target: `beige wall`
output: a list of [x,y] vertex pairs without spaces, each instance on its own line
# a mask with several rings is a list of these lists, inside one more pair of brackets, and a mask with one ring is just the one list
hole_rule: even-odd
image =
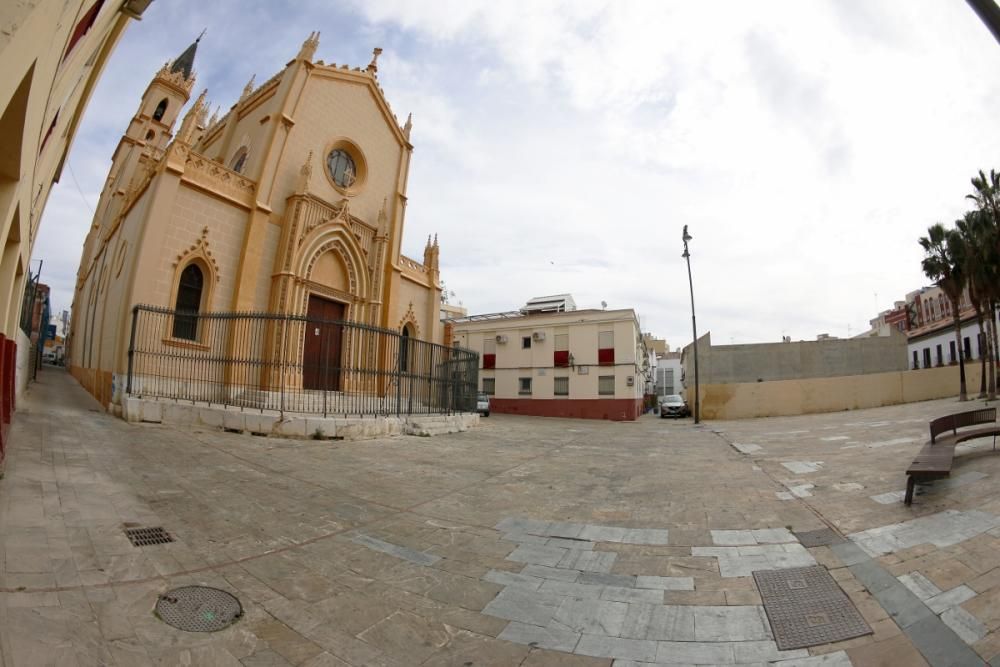
[[94,4],[94,0],[40,0],[36,2],[0,2],[0,252],[0,333],[12,336],[18,321],[21,298],[33,243],[52,184],[58,179],[81,117],[95,85],[129,18],[119,2],[107,2],[84,37],[67,53],[69,39],[79,21]]
[[[959,370],[956,365],[940,368],[824,378],[818,378],[752,383],[700,384],[701,413],[703,418],[720,420],[809,414],[875,407],[958,396],[959,390]],[[966,364],[967,385],[970,396],[977,396],[980,384],[980,364]]]

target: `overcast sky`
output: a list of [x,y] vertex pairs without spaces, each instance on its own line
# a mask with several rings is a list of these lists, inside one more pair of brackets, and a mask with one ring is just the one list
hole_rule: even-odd
[[951,222],[965,210],[970,177],[979,169],[1000,168],[1000,47],[963,0],[836,0],[669,2],[362,0],[357,2],[244,0],[154,0],[141,22],[130,25],[94,94],[61,180],[49,201],[33,257],[45,260],[42,279],[52,287],[54,311],[69,308],[80,252],[116,144],[153,73],[207,28],[196,57],[197,90],[208,87],[211,103],[229,109],[252,74],[265,81],[293,57],[310,30],[322,31],[316,59],[364,67],[380,45],[379,78],[396,115],[414,114],[414,146],[403,252],[420,260],[427,234],[439,234],[442,279],[472,314],[516,309],[532,296],[570,292],[580,307],[635,308],[644,328],[676,347],[690,341],[690,307],[680,238],[683,225],[689,225],[699,332],[711,331],[715,343],[813,339],[819,333],[858,334],[877,313],[924,283],[917,240],[934,221]]

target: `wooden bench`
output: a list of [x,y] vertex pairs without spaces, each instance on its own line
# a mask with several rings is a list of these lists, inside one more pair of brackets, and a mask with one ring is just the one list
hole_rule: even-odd
[[[929,424],[931,439],[921,449],[906,471],[908,476],[904,504],[911,505],[916,483],[950,476],[957,444],[969,440],[983,437],[994,436],[993,448],[996,449],[996,437],[1000,432],[1000,428],[996,421],[996,408],[985,408],[949,415],[933,420]],[[984,428],[960,431],[958,429],[983,424],[992,424]],[[950,431],[948,435],[940,436]]]

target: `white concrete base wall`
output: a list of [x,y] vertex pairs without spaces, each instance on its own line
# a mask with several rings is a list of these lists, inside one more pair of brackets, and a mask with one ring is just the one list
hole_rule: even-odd
[[235,432],[291,438],[360,440],[406,435],[428,436],[465,431],[479,423],[479,415],[475,413],[463,413],[451,415],[418,415],[406,417],[337,418],[286,414],[283,420],[278,414],[264,414],[217,406],[196,405],[129,397],[123,397],[121,417],[130,422],[143,422],[222,429]]
[[15,389],[15,397],[20,397],[27,388],[31,374],[31,361],[30,357],[31,347],[30,339],[18,328],[15,335],[16,347],[16,366]]

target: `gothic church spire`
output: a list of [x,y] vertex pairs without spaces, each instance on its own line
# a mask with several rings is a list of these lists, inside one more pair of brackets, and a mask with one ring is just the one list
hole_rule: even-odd
[[193,66],[198,44],[205,32],[204,29],[200,36],[171,64],[170,73],[182,72],[185,79],[191,79],[192,75]]

